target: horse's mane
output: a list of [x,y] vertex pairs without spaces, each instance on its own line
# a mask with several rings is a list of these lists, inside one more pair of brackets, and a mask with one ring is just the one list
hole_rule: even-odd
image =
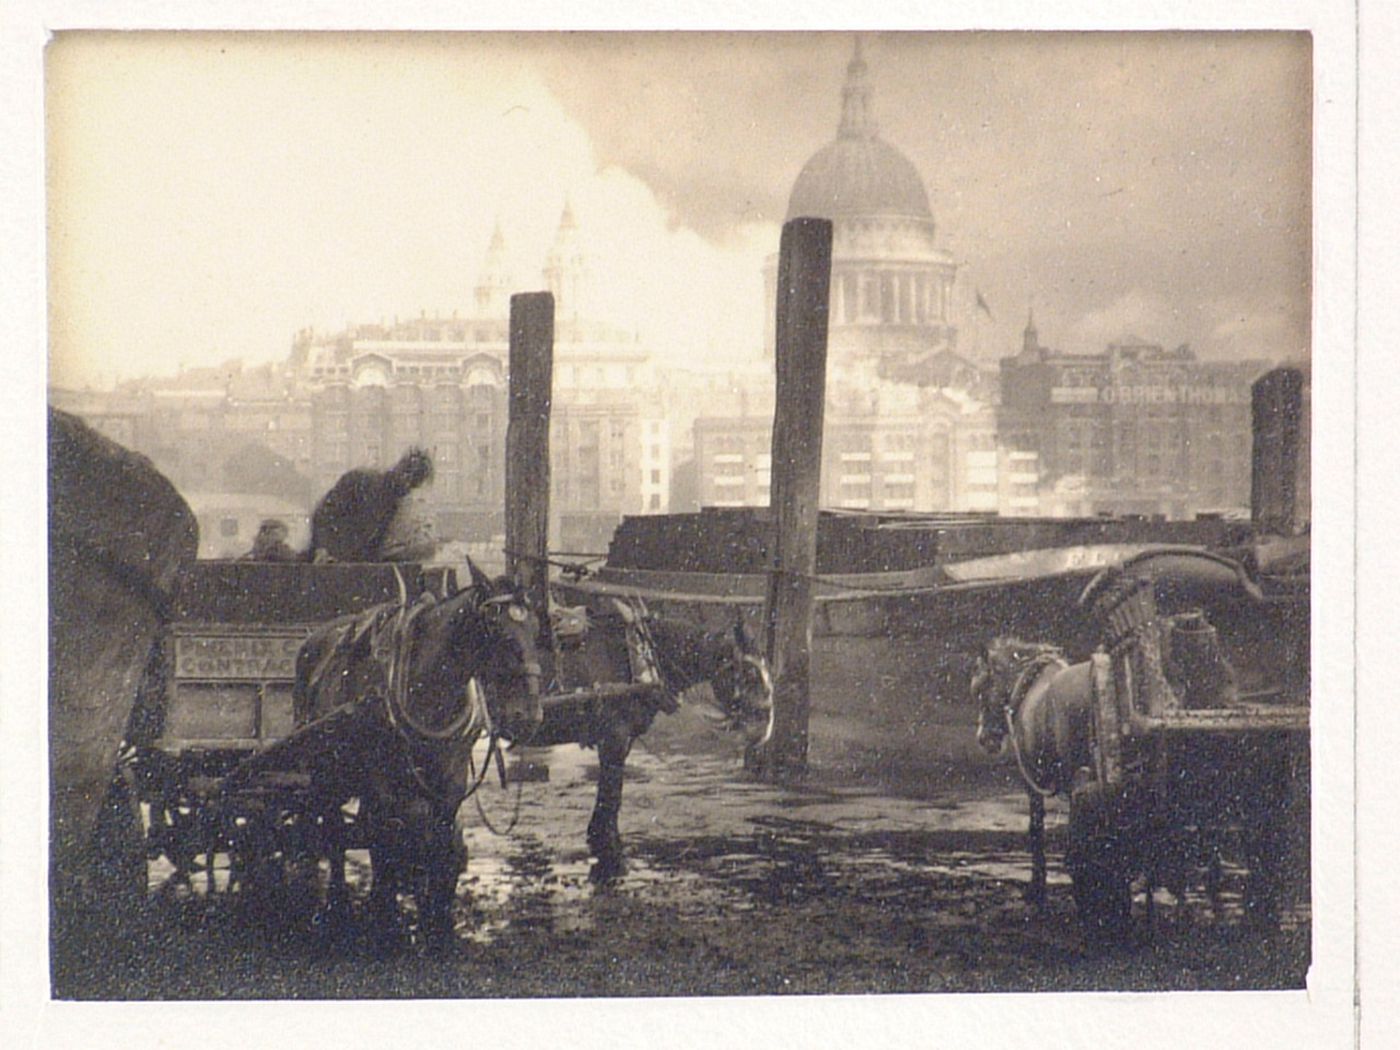
[[1001,665],[1016,665],[1043,656],[1063,656],[1063,649],[1059,646],[1049,643],[1027,641],[1013,636],[1003,636],[994,639],[983,646],[983,654],[993,667]]
[[1024,668],[1036,661],[1048,661],[1064,660],[1063,648],[1050,643],[1032,642],[1009,636],[994,638],[983,646],[982,654],[990,668],[995,688],[1001,691],[1009,691],[1015,688],[1017,677]]

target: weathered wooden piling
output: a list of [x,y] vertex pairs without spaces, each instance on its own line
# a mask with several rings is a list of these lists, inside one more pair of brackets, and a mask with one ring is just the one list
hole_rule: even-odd
[[1304,395],[1304,376],[1299,369],[1283,367],[1271,370],[1252,385],[1253,444],[1251,502],[1253,524],[1262,532],[1287,536],[1301,532],[1310,519],[1310,485],[1308,425]]
[[748,751],[745,765],[764,776],[782,776],[804,772],[807,764],[810,705],[809,693],[814,581],[824,413],[832,236],[831,221],[800,217],[784,224],[780,246],[776,332],[776,399],[771,451],[774,545],[764,610],[768,658],[774,679],[774,712],[769,734]]
[[547,563],[550,479],[550,425],[554,328],[554,297],[548,292],[514,294],[510,300],[509,355],[509,418],[506,441],[505,490],[505,538],[507,571],[521,582],[537,610],[547,609],[548,571]]

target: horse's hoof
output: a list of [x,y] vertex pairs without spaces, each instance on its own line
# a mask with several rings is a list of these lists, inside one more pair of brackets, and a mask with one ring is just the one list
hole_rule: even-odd
[[455,941],[455,929],[450,917],[421,922],[416,931],[416,938],[426,950],[436,952],[442,951],[452,946]]
[[312,913],[310,921],[313,933],[323,938],[335,938],[343,936],[351,924],[351,911],[347,900],[324,903]]
[[371,906],[365,917],[364,932],[367,945],[376,954],[393,954],[403,949],[408,939],[408,932],[405,924],[397,909],[390,911],[384,910]]
[[401,925],[376,922],[371,922],[366,931],[366,945],[373,954],[381,956],[393,956],[402,952],[407,945],[409,939],[407,933]]
[[590,832],[586,837],[586,842],[590,854],[600,863],[604,863],[615,860],[620,861],[623,852],[621,839],[620,835],[606,831],[600,831],[596,833]]
[[589,872],[589,880],[596,884],[607,883],[620,877],[626,873],[627,867],[625,860],[621,855],[607,855],[596,859]]

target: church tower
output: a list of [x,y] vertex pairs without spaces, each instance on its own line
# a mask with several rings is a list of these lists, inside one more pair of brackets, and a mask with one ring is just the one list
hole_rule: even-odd
[[1033,314],[1033,308],[1028,313],[1028,320],[1023,333],[1023,339],[1022,354],[1026,356],[1038,356],[1040,349],[1038,338],[1038,331],[1035,326]]
[[474,291],[476,312],[479,317],[498,319],[507,317],[513,279],[509,266],[504,236],[498,219],[495,225],[480,275]]
[[576,322],[588,312],[588,273],[581,235],[570,202],[566,199],[554,243],[546,258],[543,275],[547,289],[554,295],[556,322]]

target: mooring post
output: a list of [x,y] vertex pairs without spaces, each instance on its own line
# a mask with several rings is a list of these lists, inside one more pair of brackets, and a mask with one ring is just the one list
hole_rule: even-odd
[[519,581],[543,620],[548,608],[548,548],[550,469],[549,435],[552,394],[552,372],[554,329],[554,298],[550,292],[518,293],[510,298],[509,354],[509,418],[506,439],[505,490],[505,539],[507,572]]
[[1286,536],[1298,534],[1310,518],[1309,502],[1308,421],[1304,418],[1303,375],[1298,369],[1283,367],[1268,372],[1252,384],[1252,415],[1253,437],[1251,498],[1252,521],[1258,532]]
[[774,681],[773,714],[769,734],[746,753],[746,767],[765,776],[801,774],[807,766],[810,701],[810,658],[825,392],[832,234],[831,221],[799,217],[784,224],[780,246],[776,332],[776,397],[771,449],[773,546],[764,612],[768,658]]

